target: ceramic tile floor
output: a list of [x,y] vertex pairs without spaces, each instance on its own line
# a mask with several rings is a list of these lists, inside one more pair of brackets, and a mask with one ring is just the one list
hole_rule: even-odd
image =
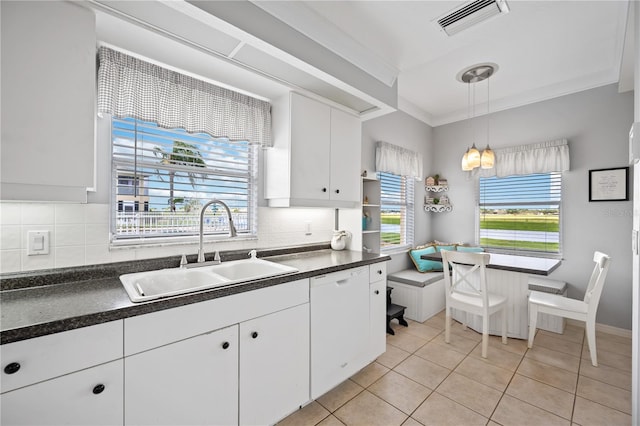
[[407,329],[392,321],[396,336],[387,335],[387,351],[367,367],[328,393],[284,419],[279,425],[382,425],[386,426],[401,425],[631,425],[631,339],[603,333],[597,334],[599,368],[592,367],[583,327],[568,324],[563,335],[538,330],[533,349],[527,349],[525,340],[509,339],[508,345],[502,345],[499,337],[491,337],[487,359],[481,359],[481,335],[454,322],[450,345],[444,342],[444,311],[423,323],[410,321]]

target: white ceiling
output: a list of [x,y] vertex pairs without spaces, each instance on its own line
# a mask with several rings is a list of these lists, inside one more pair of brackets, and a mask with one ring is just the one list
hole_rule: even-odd
[[[625,0],[585,1],[528,1],[508,0],[510,13],[492,18],[449,38],[435,22],[441,16],[465,3],[460,1],[304,1],[295,2],[253,1],[260,7],[314,40],[388,84],[390,75],[397,74],[399,108],[434,126],[466,118],[468,114],[468,87],[456,80],[456,75],[463,69],[476,63],[491,62],[498,64],[499,70],[490,80],[490,111],[501,110],[617,82],[620,77],[629,2]],[[486,112],[486,83],[477,83],[476,114]]]

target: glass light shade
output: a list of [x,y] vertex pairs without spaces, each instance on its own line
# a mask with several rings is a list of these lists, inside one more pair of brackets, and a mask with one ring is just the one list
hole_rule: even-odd
[[481,158],[480,157],[480,153],[476,147],[475,148],[475,144],[473,144],[473,145],[469,150],[467,154],[468,166],[472,169],[479,167]]
[[473,169],[469,166],[468,159],[468,151],[466,151],[462,158],[461,167],[463,171],[469,171]]
[[481,167],[484,169],[489,169],[494,167],[495,159],[495,155],[494,153],[490,148],[488,144],[487,146],[483,151],[481,157]]

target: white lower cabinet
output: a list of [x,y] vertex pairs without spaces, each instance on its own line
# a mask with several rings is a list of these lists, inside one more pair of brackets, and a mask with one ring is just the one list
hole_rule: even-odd
[[244,322],[240,324],[240,425],[258,425],[271,424],[281,419],[309,401],[309,303]]
[[376,263],[370,266],[370,298],[369,303],[370,309],[369,313],[370,335],[370,348],[369,357],[372,361],[386,351],[386,263]]
[[125,358],[125,425],[230,425],[237,424],[238,414],[238,325],[183,340]]
[[7,392],[0,396],[2,409],[0,422],[3,426],[18,425],[112,425],[123,424],[123,363],[121,359]]

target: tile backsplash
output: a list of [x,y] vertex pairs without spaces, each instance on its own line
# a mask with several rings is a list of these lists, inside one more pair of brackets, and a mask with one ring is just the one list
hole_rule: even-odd
[[[186,254],[195,254],[197,250],[197,237],[191,244],[148,247],[128,247],[109,248],[109,204],[73,204],[0,202],[0,272],[4,273],[86,265]],[[241,240],[209,243],[204,246],[207,251],[279,247],[291,245],[325,242],[331,240],[334,223],[334,209],[325,208],[276,208],[260,207],[258,211],[258,240]],[[27,255],[27,231],[49,231],[50,250],[48,255]],[[311,236],[305,232],[309,221],[311,229]]]

